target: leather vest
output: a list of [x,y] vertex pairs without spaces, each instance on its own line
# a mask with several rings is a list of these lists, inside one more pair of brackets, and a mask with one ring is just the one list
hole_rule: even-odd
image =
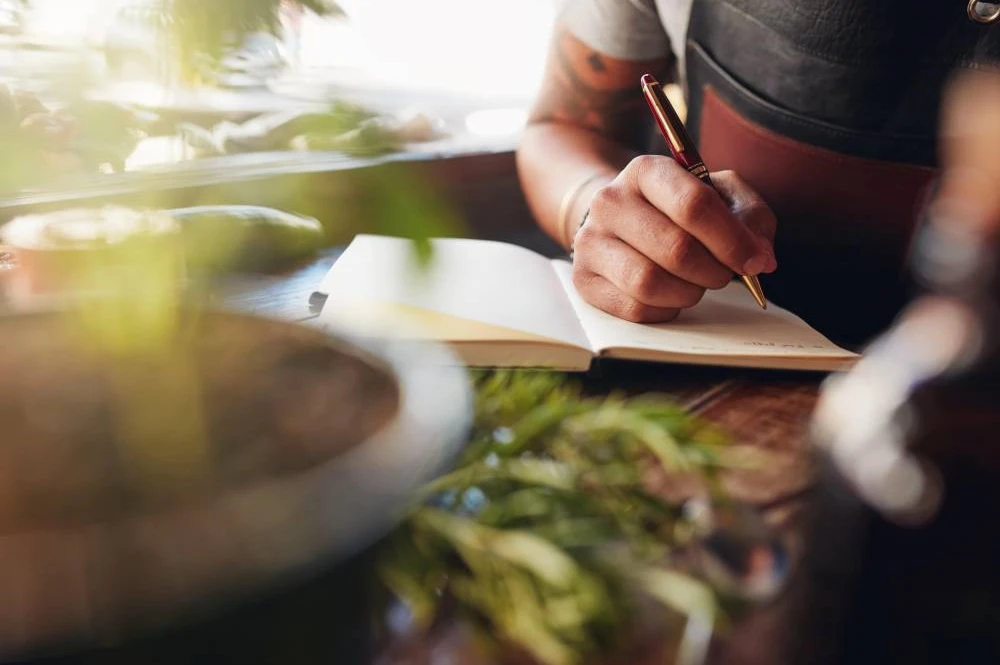
[[1000,24],[988,25],[970,20],[966,0],[917,0],[906,3],[889,0],[694,0],[686,45],[686,85],[689,127],[710,170],[734,169],[766,198],[779,217],[777,251],[780,271],[762,280],[770,298],[793,309],[842,343],[856,344],[888,325],[908,296],[904,261],[912,231],[935,175],[938,113],[946,83],[957,69],[988,67],[1000,62]]

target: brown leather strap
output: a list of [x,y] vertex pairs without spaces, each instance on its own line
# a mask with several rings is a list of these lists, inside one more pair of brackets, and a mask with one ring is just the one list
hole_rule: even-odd
[[782,137],[744,118],[710,87],[706,87],[700,123],[700,151],[711,171],[732,169],[756,189],[776,212],[779,222],[776,249],[780,270],[763,281],[768,297],[797,311],[828,334],[852,343],[867,337],[889,323],[905,299],[905,257],[918,214],[935,173],[933,169],[848,156]]

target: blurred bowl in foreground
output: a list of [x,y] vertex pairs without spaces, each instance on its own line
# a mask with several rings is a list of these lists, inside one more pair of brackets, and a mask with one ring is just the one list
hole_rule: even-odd
[[237,314],[188,313],[179,326],[185,343],[169,354],[94,353],[94,341],[76,319],[45,312],[0,318],[0,661],[125,662],[188,663],[211,656],[213,662],[348,662],[361,658],[369,566],[357,556],[389,531],[412,491],[442,470],[459,448],[470,423],[471,397],[463,370],[437,345],[364,347],[315,328]]

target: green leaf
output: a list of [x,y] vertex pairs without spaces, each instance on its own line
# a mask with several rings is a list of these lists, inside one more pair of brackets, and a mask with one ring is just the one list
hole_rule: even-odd
[[695,654],[720,614],[713,590],[695,579],[661,566],[668,552],[693,534],[679,506],[649,493],[642,480],[652,468],[702,475],[710,486],[728,451],[720,433],[665,399],[583,398],[577,385],[562,375],[548,372],[502,371],[472,373],[477,395],[472,441],[454,470],[424,487],[401,530],[412,534],[420,554],[410,564],[409,580],[420,579],[418,572],[428,566],[444,573],[427,581],[447,599],[437,607],[453,605],[459,616],[470,617],[500,644],[512,643],[546,665],[574,664],[616,648],[630,633],[637,595],[649,595],[669,612],[668,630],[684,627],[684,636],[675,636],[685,654]]

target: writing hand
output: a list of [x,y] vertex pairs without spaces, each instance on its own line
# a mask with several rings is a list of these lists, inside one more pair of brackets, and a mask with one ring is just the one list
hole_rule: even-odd
[[671,321],[683,310],[697,304],[707,290],[725,287],[735,273],[755,275],[774,271],[777,267],[772,244],[777,223],[771,210],[756,193],[731,170],[710,174],[718,192],[686,171],[670,157],[647,155],[634,159],[612,182],[598,190],[592,200],[587,220],[574,239],[574,284],[584,299],[596,307],[626,320],[647,323]]

